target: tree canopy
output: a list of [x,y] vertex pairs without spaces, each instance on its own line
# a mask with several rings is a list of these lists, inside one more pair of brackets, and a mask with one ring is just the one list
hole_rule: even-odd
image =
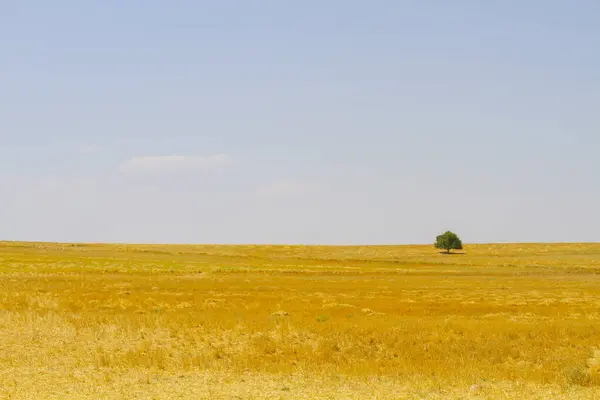
[[463,248],[461,239],[454,233],[450,231],[446,231],[446,232],[436,237],[435,248],[444,250],[449,253],[453,250],[460,250]]

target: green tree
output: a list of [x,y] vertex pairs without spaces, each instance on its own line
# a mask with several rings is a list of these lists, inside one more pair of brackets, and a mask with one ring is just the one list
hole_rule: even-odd
[[435,248],[444,250],[449,253],[453,250],[460,250],[463,248],[461,239],[454,233],[450,231],[446,231],[446,232],[436,237]]

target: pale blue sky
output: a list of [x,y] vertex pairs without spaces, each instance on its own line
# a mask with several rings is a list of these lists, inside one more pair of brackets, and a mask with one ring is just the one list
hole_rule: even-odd
[[221,243],[430,243],[442,230],[453,229],[467,242],[522,241],[598,241],[600,221],[600,155],[600,2],[593,0],[564,0],[478,1],[474,0],[348,1],[132,1],[0,0],[0,238],[14,240]]

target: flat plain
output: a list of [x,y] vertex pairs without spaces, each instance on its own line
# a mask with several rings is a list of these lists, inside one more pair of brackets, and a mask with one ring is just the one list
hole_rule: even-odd
[[442,255],[431,246],[316,246],[116,245],[0,242],[0,399],[310,399],[531,398],[600,399],[600,244],[486,244],[465,246],[464,254]]

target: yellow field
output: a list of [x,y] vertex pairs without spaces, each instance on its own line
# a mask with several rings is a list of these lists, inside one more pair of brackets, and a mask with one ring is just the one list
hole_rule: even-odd
[[57,399],[284,399],[525,398],[600,398],[600,244],[564,244],[466,245],[465,254],[441,255],[431,246],[328,247],[324,246],[187,246],[81,245],[3,242],[0,246],[0,398]]

